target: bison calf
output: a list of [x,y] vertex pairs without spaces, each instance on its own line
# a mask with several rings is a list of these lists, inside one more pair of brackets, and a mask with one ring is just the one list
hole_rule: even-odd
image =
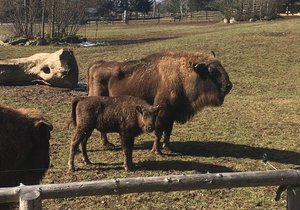
[[49,167],[49,148],[50,132],[54,127],[44,119],[37,110],[31,109],[22,109],[16,110],[1,106],[0,107],[0,187],[7,187],[16,186],[21,183],[28,185],[38,184]]
[[159,108],[158,106],[154,107],[145,102],[145,101],[135,97],[129,96],[105,97],[92,96],[88,97],[75,97],[72,103],[72,121],[74,126],[76,126],[76,131],[74,137],[72,138],[68,165],[70,171],[75,171],[74,160],[75,151],[81,142],[83,158],[86,164],[91,163],[88,158],[86,148],[87,141],[95,128],[101,132],[110,133],[115,132],[119,133],[124,157],[124,164],[125,170],[129,170],[133,167],[132,158],[132,153],[134,142],[134,138],[143,132],[152,132],[154,129],[155,121]]

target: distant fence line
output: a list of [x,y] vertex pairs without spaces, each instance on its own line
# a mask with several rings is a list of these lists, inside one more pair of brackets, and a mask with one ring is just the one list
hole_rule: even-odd
[[[132,16],[128,18],[129,23],[130,21],[155,22],[163,22],[178,21],[183,20],[188,22],[191,21],[218,21],[222,20],[223,16],[220,11],[199,11],[197,12],[189,13],[182,16],[178,15],[179,14],[174,14],[159,16],[151,17],[153,16],[144,16],[146,17],[138,16],[139,17]],[[106,18],[102,17],[104,18],[94,19],[90,19],[86,21],[89,23],[93,23],[97,22],[102,23],[115,23],[122,22],[122,18],[120,17],[112,17]]]
[[0,188],[0,203],[20,202],[20,209],[23,210],[41,209],[41,200],[46,199],[63,198],[84,196],[105,195],[151,192],[160,192],[181,191],[205,189],[237,188],[244,187],[275,186],[288,186],[287,201],[287,210],[298,209],[300,205],[300,174],[300,170],[275,170],[273,171],[236,172],[226,173],[199,174],[185,175],[176,175],[152,177],[146,177],[126,178],[106,180],[96,181],[41,185],[25,186],[21,186],[9,188]]

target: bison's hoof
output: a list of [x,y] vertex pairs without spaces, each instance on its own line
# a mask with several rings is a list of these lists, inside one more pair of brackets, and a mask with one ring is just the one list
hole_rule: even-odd
[[82,159],[84,163],[88,165],[88,164],[92,164],[92,162],[88,159],[82,158],[84,159]]
[[71,173],[75,172],[75,168],[73,167],[69,167],[69,172]]
[[172,152],[173,150],[170,146],[169,144],[163,144],[163,149],[167,151]]
[[111,150],[115,149],[115,145],[111,143],[105,143],[105,145],[104,143],[102,147],[107,150]]
[[151,152],[159,156],[163,156],[163,154],[160,149],[154,148],[152,148]]
[[134,165],[132,164],[133,165],[124,166],[125,171],[132,171],[134,169]]

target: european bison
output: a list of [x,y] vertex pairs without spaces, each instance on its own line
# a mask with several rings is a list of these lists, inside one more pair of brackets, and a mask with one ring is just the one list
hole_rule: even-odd
[[16,110],[6,107],[0,106],[0,187],[7,187],[16,186],[21,183],[28,185],[38,184],[49,167],[49,148],[50,132],[54,127],[44,119],[37,110],[29,109],[22,109]]
[[132,158],[132,153],[134,142],[134,138],[143,132],[153,132],[156,116],[159,111],[159,106],[155,107],[151,106],[143,100],[131,96],[103,97],[92,96],[90,97],[75,97],[72,102],[72,121],[74,126],[76,126],[76,131],[71,143],[69,161],[69,171],[75,171],[74,160],[75,151],[81,142],[83,158],[86,164],[91,163],[87,155],[86,147],[87,141],[95,128],[100,131],[108,133],[115,132],[119,133],[121,141],[122,148],[124,155],[124,164],[125,170],[129,170],[133,167]]
[[[170,137],[174,122],[184,123],[193,117],[199,111],[206,106],[222,106],[225,96],[229,93],[232,88],[232,84],[227,73],[223,67],[220,61],[213,56],[203,53],[181,53],[167,52],[153,54],[139,60],[119,62],[113,62],[99,61],[91,65],[88,70],[88,76],[89,96],[101,95],[105,96],[128,95],[139,97],[147,101],[149,104],[162,106],[163,110],[159,112],[156,122],[155,131],[156,138],[153,145],[152,150],[157,154],[161,154],[159,142],[164,131],[164,136],[163,147],[170,150],[169,143]],[[104,145],[110,145],[104,132],[101,136]]]

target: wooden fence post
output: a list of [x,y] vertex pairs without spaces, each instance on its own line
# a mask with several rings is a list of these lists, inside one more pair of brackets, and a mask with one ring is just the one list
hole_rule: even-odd
[[300,208],[300,187],[290,186],[292,187],[288,187],[287,192],[287,210],[295,210]]
[[41,196],[39,191],[36,190],[34,191],[23,193],[21,193],[19,199],[19,209],[22,210],[40,210],[42,209],[41,200]]

